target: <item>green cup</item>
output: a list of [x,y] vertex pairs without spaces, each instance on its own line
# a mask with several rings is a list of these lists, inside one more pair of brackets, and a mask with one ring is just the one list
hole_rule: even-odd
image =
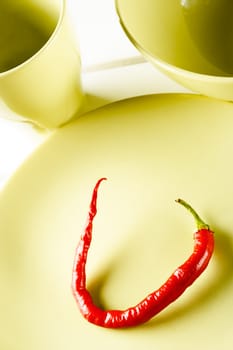
[[[229,49],[229,33],[230,27],[223,24],[228,17],[225,12],[232,11],[232,4],[229,10],[224,4],[228,3],[232,0],[224,0],[221,6],[221,2],[216,0],[206,1],[189,0],[190,8],[185,8],[185,4],[189,1],[181,0],[116,0],[116,7],[122,27],[132,42],[149,61],[167,75],[182,85],[194,91],[204,95],[224,100],[233,101],[233,74],[230,69],[229,60],[229,56],[233,57],[231,44]],[[220,17],[221,28],[215,28],[216,20]],[[215,43],[222,51],[217,54],[213,47]],[[228,33],[226,41],[222,40],[224,31]],[[217,57],[210,57],[214,51]],[[222,7],[220,12],[217,4]],[[221,35],[216,35],[221,31]],[[230,36],[233,42],[233,37]]]
[[0,96],[4,106],[24,119],[48,128],[54,128],[63,124],[72,118],[81,106],[83,98],[80,76],[80,60],[77,41],[70,25],[65,0],[1,0],[0,6]]

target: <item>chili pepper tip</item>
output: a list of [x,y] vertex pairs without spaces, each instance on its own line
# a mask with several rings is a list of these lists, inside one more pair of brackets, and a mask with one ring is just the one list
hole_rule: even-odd
[[98,189],[99,186],[101,182],[107,180],[107,178],[105,177],[103,177],[99,179],[96,184],[95,188]]
[[198,230],[205,229],[209,230],[209,226],[201,219],[197,213],[187,202],[180,198],[175,201],[180,204],[186,208],[193,216],[196,222],[196,223]]
[[100,182],[104,180],[108,180],[107,179],[106,177],[103,177],[99,179],[98,182]]

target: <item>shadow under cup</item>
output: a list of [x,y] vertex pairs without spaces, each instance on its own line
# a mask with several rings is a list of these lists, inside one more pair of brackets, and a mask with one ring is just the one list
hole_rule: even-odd
[[82,92],[80,80],[80,60],[77,43],[68,19],[65,0],[16,0],[1,0],[0,7],[0,96],[7,107],[20,116],[45,127],[52,128],[63,124],[73,117],[82,103]]

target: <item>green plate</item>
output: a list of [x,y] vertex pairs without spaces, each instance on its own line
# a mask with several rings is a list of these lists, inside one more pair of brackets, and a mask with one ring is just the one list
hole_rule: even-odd
[[[76,121],[56,131],[24,164],[9,181],[0,198],[0,348],[6,350],[35,350],[120,349],[135,350],[140,349],[181,350],[202,348],[208,350],[226,350],[233,346],[232,322],[233,308],[233,228],[232,224],[233,198],[233,104],[193,95],[173,94],[159,94],[131,99],[112,104],[82,116]],[[82,318],[71,293],[71,275],[75,248],[85,223],[92,189],[99,177],[107,177],[108,181],[101,184],[98,201],[98,212],[94,224],[93,240],[87,264],[88,287],[97,301],[107,308],[124,308],[135,304],[150,292],[158,288],[166,279],[192,252],[195,224],[191,215],[174,201],[178,196],[190,203],[215,232],[216,246],[213,258],[206,271],[179,299],[149,322],[139,327],[121,330],[109,330],[92,325]]]

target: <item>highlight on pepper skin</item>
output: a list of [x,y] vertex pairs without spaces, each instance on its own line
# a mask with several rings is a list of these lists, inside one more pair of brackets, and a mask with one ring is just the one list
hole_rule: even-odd
[[72,292],[81,313],[86,320],[98,326],[109,328],[123,328],[137,326],[148,321],[164,309],[170,304],[183,294],[186,289],[201,275],[208,265],[214,250],[214,234],[190,205],[181,199],[176,200],[191,213],[196,222],[197,230],[194,234],[194,246],[193,251],[187,260],[174,271],[161,287],[149,294],[139,303],[124,310],[104,310],[96,306],[93,301],[92,297],[86,287],[86,264],[88,253],[92,238],[93,221],[97,211],[97,196],[99,187],[102,181],[107,180],[106,178],[102,178],[97,181],[93,191],[89,209],[86,226],[81,236],[76,250],[72,274]]

